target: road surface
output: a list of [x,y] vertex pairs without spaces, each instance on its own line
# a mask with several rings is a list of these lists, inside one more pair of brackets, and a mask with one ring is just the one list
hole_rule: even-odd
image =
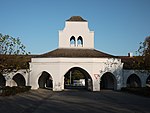
[[24,93],[15,95],[15,96],[4,97],[0,97],[0,113],[150,113],[150,98],[147,98],[126,93],[108,90],[103,90],[99,92],[90,92],[82,90],[78,91],[79,90],[69,90],[61,92],[53,92],[49,90],[40,89],[38,90],[32,90],[29,92]]

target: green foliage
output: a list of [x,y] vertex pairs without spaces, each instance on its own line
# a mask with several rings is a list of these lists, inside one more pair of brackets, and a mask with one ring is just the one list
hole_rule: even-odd
[[25,50],[26,47],[22,44],[19,38],[14,38],[8,35],[2,35],[0,32],[0,54],[7,54],[12,55],[10,54],[17,55],[22,54],[20,55],[28,54]]
[[[84,73],[82,73],[78,70],[75,70],[71,71],[71,79],[74,80],[84,79],[85,78],[83,74]],[[65,77],[66,79],[70,79],[70,70]]]
[[78,70],[74,70],[72,74],[72,79],[75,80],[84,79],[84,75]]
[[[75,70],[71,70],[71,82],[72,84],[74,79],[75,80],[85,79],[85,77],[83,73],[81,71],[74,69]],[[65,76],[65,82],[66,84],[70,84],[70,70]]]
[[135,58],[135,63],[133,63],[137,65],[136,66],[141,68],[142,69],[146,70],[150,70],[150,36],[149,36],[145,38],[144,42],[142,42],[141,41],[140,46],[137,52],[138,56],[136,57]]
[[[3,73],[9,71],[17,70],[21,68],[23,64],[24,67],[27,67],[28,66],[27,62],[24,62],[27,55],[31,53],[27,52],[26,52],[25,48],[26,48],[21,42],[19,38],[15,38],[8,35],[2,35],[0,32],[0,72]],[[21,65],[20,64],[21,61],[23,61]]]
[[139,50],[138,48],[137,54],[138,52],[140,56],[146,56],[150,55],[150,36],[149,36],[145,38],[144,42],[141,42],[140,45]]

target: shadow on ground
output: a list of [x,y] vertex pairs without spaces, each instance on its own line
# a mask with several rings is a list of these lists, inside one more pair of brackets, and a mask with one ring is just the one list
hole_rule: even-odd
[[5,97],[0,97],[0,113],[61,113],[92,113],[90,112],[97,113],[145,113],[149,113],[150,109],[149,107],[150,103],[150,99],[148,98],[143,97],[130,94],[122,92],[118,92],[109,90],[103,90],[99,92],[91,92],[84,90],[76,90],[78,89],[72,90],[68,90],[60,92],[53,92],[50,90],[43,89],[39,89],[37,90],[31,90],[31,91],[13,96]]

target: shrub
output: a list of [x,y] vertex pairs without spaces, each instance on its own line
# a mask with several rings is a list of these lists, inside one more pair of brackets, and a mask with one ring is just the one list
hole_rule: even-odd
[[4,96],[15,95],[15,94],[29,91],[31,88],[31,86],[12,86],[14,87],[6,86],[2,86],[4,87],[0,87],[0,96]]
[[150,97],[150,88],[148,87],[143,87],[141,88],[122,88],[121,90],[125,92],[132,93],[138,95],[145,96],[146,97]]

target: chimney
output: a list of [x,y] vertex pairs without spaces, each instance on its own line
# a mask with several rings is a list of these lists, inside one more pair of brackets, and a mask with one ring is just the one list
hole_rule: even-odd
[[129,52],[128,55],[128,57],[133,57],[133,53]]

